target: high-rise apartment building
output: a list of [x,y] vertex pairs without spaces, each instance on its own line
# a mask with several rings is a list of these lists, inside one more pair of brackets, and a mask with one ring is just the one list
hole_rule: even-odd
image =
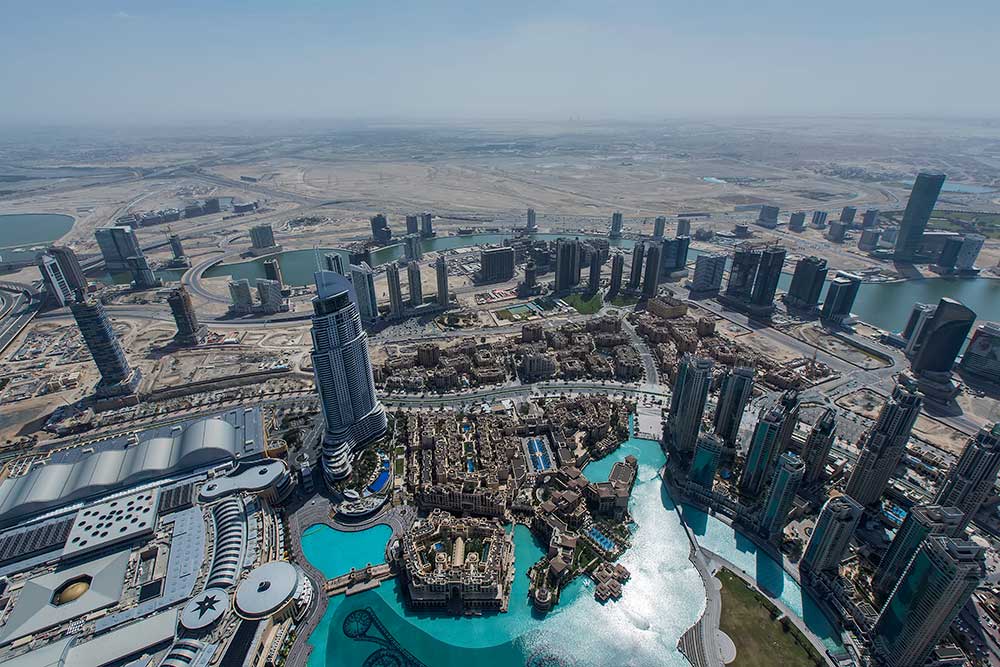
[[621,289],[624,269],[624,255],[620,253],[616,253],[612,256],[611,279],[608,294],[609,297],[613,297],[620,293]]
[[558,239],[556,243],[556,265],[555,288],[556,293],[566,293],[579,284],[580,280],[581,252],[580,241],[567,239]]
[[690,242],[690,238],[686,236],[678,236],[673,239],[667,239],[661,242],[661,268],[660,272],[662,276],[671,277],[675,277],[687,275],[687,265]]
[[287,310],[287,306],[282,291],[282,287],[281,283],[275,280],[265,279],[257,279],[255,285],[257,291],[260,304],[259,311],[265,314],[272,314]]
[[732,452],[735,448],[743,415],[747,405],[752,395],[755,373],[753,367],[741,366],[736,366],[728,373],[723,381],[714,417],[714,431],[721,439],[727,451]]
[[828,214],[826,211],[814,211],[811,219],[811,223],[812,227],[819,229],[823,229],[827,226],[827,222]]
[[283,285],[284,283],[281,267],[277,259],[268,259],[263,262],[263,266],[265,277],[266,279],[271,280]]
[[694,274],[690,284],[690,291],[696,294],[703,295],[720,292],[728,258],[725,253],[700,254],[696,259]]
[[128,271],[130,267],[128,262],[129,258],[139,256],[143,254],[134,231],[130,226],[113,226],[96,229],[95,236],[105,264],[105,269],[110,272]]
[[680,218],[677,223],[677,227],[675,235],[677,237],[685,236],[690,238],[691,230],[691,223],[689,219],[685,218]]
[[124,349],[114,331],[110,320],[101,301],[85,298],[70,304],[70,308],[77,323],[84,341],[102,377],[95,391],[99,397],[109,397],[133,393],[139,384],[139,372],[132,369],[126,357]]
[[820,316],[824,323],[833,324],[841,324],[850,318],[854,302],[862,284],[862,280],[860,276],[842,271],[838,271],[834,279],[830,284],[823,305]]
[[702,433],[698,436],[688,473],[688,479],[692,482],[707,490],[711,490],[713,485],[715,476],[720,462],[723,448],[723,443],[717,435],[709,433]]
[[854,224],[857,211],[857,207],[846,206],[841,210],[840,222],[849,228]]
[[684,454],[690,454],[694,449],[700,429],[708,395],[712,382],[713,361],[708,358],[685,354],[678,364],[677,375],[672,391],[670,410],[664,429],[666,444],[675,451]]
[[785,300],[786,304],[791,307],[803,310],[815,310],[818,306],[820,297],[828,274],[827,260],[814,256],[808,256],[801,259],[797,262]]
[[436,286],[437,290],[436,295],[437,304],[442,308],[448,308],[450,304],[450,297],[448,279],[448,267],[446,259],[443,255],[439,255],[435,262]]
[[418,216],[413,214],[409,214],[405,216],[406,235],[417,235],[420,231],[420,222]]
[[420,233],[423,238],[429,238],[434,237],[436,233],[433,228],[433,214],[429,212],[425,212],[421,214],[421,231]]
[[759,496],[774,469],[774,465],[781,452],[781,433],[784,422],[784,416],[780,408],[774,407],[763,411],[752,435],[739,482],[739,490],[742,495],[750,499],[755,499]]
[[151,268],[145,255],[139,255],[128,258],[129,269],[132,279],[132,285],[137,289],[151,289],[161,286],[162,282],[156,276]]
[[387,217],[383,214],[377,214],[370,219],[372,238],[376,243],[384,245],[390,242],[392,238],[392,232],[388,224]]
[[228,282],[228,287],[231,299],[230,310],[233,314],[246,314],[252,312],[254,304],[254,300],[250,283],[248,279],[240,279]]
[[316,385],[325,421],[325,431],[322,444],[323,471],[328,481],[334,481],[345,478],[351,473],[351,454],[384,434],[387,428],[387,416],[376,395],[367,337],[362,325],[351,283],[337,273],[322,271],[315,274],[317,296],[313,298],[312,333],[313,348],[311,353]]
[[835,439],[836,419],[836,412],[831,408],[826,408],[817,420],[810,431],[802,448],[802,457],[805,467],[803,482],[807,487],[822,482],[825,476],[825,467]]
[[628,289],[632,291],[638,291],[642,282],[642,277],[643,259],[645,255],[645,243],[641,242],[636,242],[633,248],[628,285]]
[[924,372],[949,373],[976,319],[976,313],[964,305],[950,298],[942,298],[929,322],[925,325],[920,334],[922,340],[919,351],[915,356],[912,363],[912,370],[919,374]]
[[404,313],[404,303],[402,294],[401,283],[398,265],[394,263],[387,264],[386,273],[390,305],[390,310],[389,315],[391,319],[397,320],[402,318]]
[[527,211],[527,216],[526,229],[528,233],[532,233],[536,232],[538,228],[537,223],[536,213],[534,209],[530,208]]
[[654,221],[654,225],[653,238],[659,240],[663,239],[665,234],[666,218],[663,216],[657,216]]
[[805,469],[804,463],[798,456],[791,452],[784,452],[778,459],[777,465],[764,506],[760,514],[758,525],[760,532],[768,539],[780,541],[789,513],[794,503],[795,496],[801,483]]
[[270,250],[277,247],[271,224],[260,224],[250,228],[250,238],[252,248],[256,250]]
[[936,501],[940,505],[957,507],[963,514],[961,525],[963,530],[975,516],[986,499],[993,491],[1000,468],[1000,422],[982,428],[968,442],[959,459],[951,468],[940,488]]
[[890,594],[899,581],[910,562],[929,537],[934,536],[959,537],[963,536],[962,523],[962,513],[958,508],[935,505],[919,505],[910,509],[896,533],[887,551],[882,557],[872,581],[872,586],[878,600],[883,602]]
[[652,244],[648,249],[645,260],[645,273],[642,292],[643,298],[648,299],[654,298],[657,294],[658,290],[661,268],[661,246],[657,244]]
[[177,331],[173,338],[175,343],[180,346],[193,346],[203,343],[207,334],[207,327],[199,324],[192,300],[186,289],[183,285],[171,291],[167,301],[176,325]]
[[407,271],[409,291],[409,305],[414,308],[419,306],[423,303],[423,298],[421,276],[419,264],[416,262],[410,262],[407,267]]
[[612,216],[609,234],[609,238],[614,239],[622,238],[623,232],[623,217],[621,212],[614,212]]
[[995,382],[1000,378],[1000,323],[988,322],[978,326],[973,334],[972,338],[961,359],[959,366],[964,373],[968,373],[982,379],[986,379]]
[[788,227],[790,231],[801,232],[805,229],[805,211],[799,211],[791,214]]
[[920,412],[922,400],[914,381],[901,374],[889,398],[883,406],[876,421],[859,444],[861,453],[846,486],[846,494],[866,508],[875,508],[880,502],[885,489],[903,454],[913,426]]
[[799,567],[803,574],[837,576],[840,562],[846,554],[851,539],[863,513],[863,508],[849,496],[835,496],[825,503],[820,513],[809,542],[800,561]]
[[515,259],[515,252],[513,247],[504,246],[502,247],[486,248],[480,251],[480,272],[478,278],[480,283],[506,282],[512,279],[514,275]]
[[62,273],[70,289],[74,293],[79,290],[86,291],[88,284],[81,265],[74,251],[70,248],[66,246],[51,246],[47,251],[57,262]]
[[355,295],[355,302],[362,322],[369,324],[377,320],[378,316],[378,310],[374,278],[374,272],[367,263],[363,262],[358,265],[350,265],[350,278]]
[[38,255],[38,267],[42,275],[48,301],[56,307],[63,307],[74,301],[74,292],[65,276],[59,263],[55,258],[47,254]]

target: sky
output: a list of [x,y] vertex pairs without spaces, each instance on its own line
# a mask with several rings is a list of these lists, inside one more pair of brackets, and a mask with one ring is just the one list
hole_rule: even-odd
[[999,1],[926,2],[922,0],[813,1],[645,0],[612,2],[545,0],[426,0],[422,2],[322,0],[200,0],[158,1],[0,0],[0,124],[188,123],[202,121],[301,119],[532,119],[637,120],[693,116],[873,114],[1000,117]]

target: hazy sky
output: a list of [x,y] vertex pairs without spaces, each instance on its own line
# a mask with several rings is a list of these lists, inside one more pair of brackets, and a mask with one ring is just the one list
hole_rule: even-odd
[[525,118],[644,119],[683,115],[871,113],[1000,116],[1000,1],[928,2],[921,0],[754,1],[662,0],[609,2],[525,0],[391,2],[334,0],[240,1],[200,0],[140,2],[0,0],[0,122],[150,122],[236,119],[393,117],[398,118]]

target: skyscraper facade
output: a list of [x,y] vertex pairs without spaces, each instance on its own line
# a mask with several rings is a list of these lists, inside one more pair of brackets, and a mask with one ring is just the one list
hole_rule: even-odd
[[956,260],[955,266],[958,271],[967,271],[975,269],[975,263],[985,242],[985,236],[978,234],[966,234],[964,238]]
[[779,539],[784,529],[789,512],[793,506],[795,497],[803,477],[805,468],[802,460],[792,452],[784,452],[779,458],[765,503],[760,515],[758,527],[761,533],[768,539]]
[[249,231],[252,248],[262,250],[272,248],[276,246],[273,230],[270,224],[261,224],[251,227],[250,232]]
[[811,220],[811,224],[814,228],[818,229],[822,229],[826,227],[827,223],[828,213],[825,211],[814,211]]
[[658,291],[660,275],[661,255],[661,245],[653,244],[648,249],[645,260],[645,273],[642,293],[644,298],[649,299],[655,297]]
[[609,238],[616,239],[621,238],[623,233],[623,217],[621,212],[614,212],[612,216],[609,234]]
[[713,360],[685,353],[678,365],[677,376],[672,391],[670,411],[665,427],[665,443],[674,450],[683,454],[690,454],[694,449],[697,440],[712,379]]
[[662,216],[657,216],[654,221],[654,228],[653,235],[654,239],[663,239],[665,232],[666,218]]
[[385,244],[392,240],[392,232],[388,224],[387,217],[383,214],[377,214],[370,219],[370,223],[372,234],[372,238],[376,243]]
[[142,255],[142,251],[134,231],[130,226],[113,226],[96,229],[95,236],[104,261],[106,270],[112,272],[129,270],[128,258]]
[[1000,468],[1000,422],[981,428],[975,436],[970,439],[957,462],[953,465],[940,488],[936,501],[940,505],[957,507],[963,514],[961,525],[963,530],[973,518],[994,488]]
[[423,238],[430,238],[436,236],[433,227],[433,214],[429,212],[425,212],[421,214],[421,231],[420,233]]
[[828,272],[826,260],[815,256],[809,256],[801,259],[797,262],[785,300],[787,306],[804,310],[812,310],[817,307]]
[[700,254],[696,259],[694,274],[690,284],[691,292],[698,294],[718,293],[721,288],[728,257],[725,253]]
[[767,246],[762,253],[750,300],[751,305],[760,308],[773,308],[774,299],[786,255],[785,248],[778,246]]
[[189,293],[183,285],[171,291],[167,301],[176,325],[177,331],[173,338],[176,344],[182,346],[191,346],[203,343],[206,337],[207,329],[204,325],[200,325]]
[[284,285],[283,274],[282,276],[281,266],[276,259],[268,259],[263,262],[263,266],[266,279],[275,281],[280,284]]
[[93,299],[85,298],[69,304],[85,343],[101,375],[101,379],[97,387],[97,396],[114,396],[133,392],[138,385],[139,373],[131,368],[120,341],[115,334],[102,302]]
[[846,206],[841,210],[840,222],[848,227],[853,226],[857,211],[857,207]]
[[70,248],[66,246],[51,246],[47,251],[57,262],[64,277],[71,291],[74,292],[81,290],[86,291],[88,284],[81,265],[74,251]]
[[690,237],[691,223],[689,219],[685,218],[679,218],[677,223],[677,227],[675,235],[677,237],[685,236]]
[[55,307],[62,307],[74,301],[74,293],[57,260],[48,254],[38,255],[38,267],[41,272],[46,291],[47,298]]
[[799,568],[804,574],[817,575],[836,575],[847,550],[851,539],[863,513],[862,507],[849,496],[835,496],[825,503],[816,522],[812,535],[800,561]]
[[390,305],[390,319],[398,319],[402,318],[404,311],[404,304],[402,294],[400,276],[398,266],[394,263],[387,264],[386,273]]
[[407,271],[409,291],[409,303],[411,307],[416,307],[422,305],[423,299],[421,277],[420,268],[418,262],[410,262],[407,267]]
[[633,248],[632,259],[628,284],[628,290],[636,291],[641,287],[642,277],[643,259],[645,255],[645,243],[640,241],[635,244]]
[[599,253],[592,253],[591,255],[588,278],[588,292],[591,294],[596,294],[600,288],[601,273],[602,267],[602,262]]
[[282,291],[281,283],[275,280],[265,279],[258,278],[255,284],[260,302],[259,311],[265,314],[272,314],[280,312],[287,309]]
[[362,323],[371,323],[378,319],[378,310],[374,280],[374,272],[367,263],[363,262],[359,265],[350,265],[350,277],[355,295],[355,301]]
[[907,667],[924,665],[932,652],[986,575],[984,549],[971,541],[941,536],[929,537],[909,564],[879,616],[873,630],[874,652],[879,662],[887,667]]
[[846,486],[846,494],[866,508],[875,508],[880,502],[884,491],[903,454],[913,426],[920,412],[922,399],[914,381],[901,374],[890,397],[883,406],[875,423],[859,443],[861,452]]
[[823,305],[820,316],[823,322],[831,324],[841,324],[850,318],[855,299],[863,282],[860,276],[839,270],[834,279],[830,284]]
[[726,376],[723,382],[714,417],[714,431],[721,439],[727,451],[731,451],[735,448],[744,411],[752,395],[755,373],[753,368],[744,366],[735,366]]
[[132,277],[132,285],[137,289],[150,289],[158,287],[162,284],[151,268],[145,255],[140,255],[128,258],[129,271]]
[[514,248],[505,246],[503,247],[486,248],[480,251],[480,267],[479,282],[484,283],[504,282],[513,279],[515,263],[515,253]]
[[228,287],[231,299],[230,311],[236,314],[246,314],[252,312],[254,303],[252,291],[250,283],[248,279],[240,279],[228,282]]
[[835,439],[836,413],[832,408],[826,408],[814,424],[802,448],[802,457],[805,467],[803,483],[809,486],[820,483],[825,478],[825,467]]
[[872,586],[878,600],[884,602],[901,578],[906,568],[928,537],[937,535],[956,538],[962,536],[962,512],[956,508],[937,505],[917,505],[908,512],[891,543],[887,552],[883,555],[872,581]]
[[620,293],[622,284],[624,265],[624,255],[620,253],[615,253],[612,257],[611,278],[608,293],[609,297],[613,297]]
[[686,271],[690,242],[690,238],[686,236],[678,236],[673,239],[667,239],[661,242],[661,275],[666,276],[671,276],[686,275]]
[[752,435],[739,482],[739,492],[750,499],[755,499],[759,496],[774,468],[774,464],[781,452],[781,432],[784,421],[782,411],[775,407],[763,411]]
[[971,341],[961,359],[960,366],[962,371],[983,379],[994,381],[1000,376],[1000,323],[987,322],[978,326],[973,334]]
[[569,291],[580,282],[581,249],[579,241],[568,239],[558,239],[556,243],[556,265],[555,288],[556,293],[564,293]]
[[862,227],[867,228],[875,227],[877,224],[879,213],[881,212],[877,209],[868,208],[863,214]]
[[726,296],[736,300],[749,302],[753,288],[755,279],[761,259],[761,252],[748,245],[737,247],[733,260],[725,293]]
[[409,234],[404,237],[404,255],[407,260],[414,261],[422,259],[422,250],[421,239],[419,235],[415,233],[413,234]]
[[387,416],[376,395],[366,333],[362,327],[353,288],[347,279],[333,272],[323,271],[315,273],[317,296],[312,299],[312,358],[316,385],[325,421],[325,430],[322,446],[323,469],[328,482],[346,478],[351,472],[351,453],[385,433],[387,426]]
[[688,473],[688,479],[692,482],[707,490],[711,490],[713,485],[715,476],[720,462],[723,446],[721,439],[716,435],[709,433],[702,433],[698,436]]
[[442,308],[448,308],[450,304],[450,297],[448,281],[448,267],[446,259],[443,255],[439,255],[435,262],[436,288],[436,300],[438,305]]
[[964,305],[950,298],[942,298],[939,302],[934,314],[921,333],[922,344],[912,363],[912,370],[917,373],[929,372],[946,373],[950,371],[976,319],[976,313]]
[[900,225],[893,256],[894,261],[912,262],[918,259],[924,233],[946,177],[942,174],[919,173],[911,190],[910,196]]
[[405,216],[406,234],[409,235],[414,235],[419,234],[420,228],[420,222],[418,216],[414,214],[409,214]]
[[805,211],[799,211],[791,214],[788,227],[790,231],[801,232],[805,229]]
[[530,208],[527,211],[527,217],[526,228],[529,233],[537,232],[537,222],[536,213],[534,209]]

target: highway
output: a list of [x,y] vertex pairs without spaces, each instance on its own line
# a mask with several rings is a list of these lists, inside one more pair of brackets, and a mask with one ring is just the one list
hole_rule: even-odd
[[42,295],[34,286],[18,283],[0,282],[0,289],[10,293],[4,297],[6,306],[0,321],[0,354],[2,354],[11,343],[37,314],[42,302]]

